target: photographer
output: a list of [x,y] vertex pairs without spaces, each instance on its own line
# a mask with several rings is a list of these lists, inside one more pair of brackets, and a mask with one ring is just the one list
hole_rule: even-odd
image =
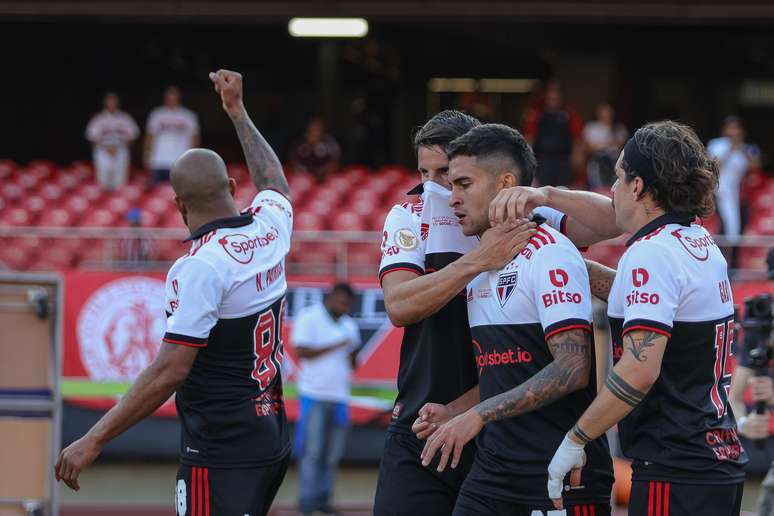
[[[774,336],[772,332],[773,311],[771,294],[764,293],[745,300],[745,314],[741,326],[744,330],[742,345],[736,351],[737,365],[733,375],[729,393],[729,402],[736,417],[739,434],[748,440],[744,442],[751,460],[747,470],[762,470],[768,466],[768,472],[761,486],[758,511],[759,516],[774,516],[774,463],[771,459],[770,443],[768,439],[771,435],[771,408],[774,404],[774,390],[772,378],[771,358],[774,345]],[[769,280],[774,282],[774,247],[769,250],[767,258]],[[745,391],[749,386],[752,406],[749,410],[745,399]]]

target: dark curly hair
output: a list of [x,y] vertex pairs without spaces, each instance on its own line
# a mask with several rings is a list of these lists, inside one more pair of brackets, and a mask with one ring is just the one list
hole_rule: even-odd
[[[665,211],[689,217],[707,217],[715,211],[714,197],[718,186],[718,166],[716,161],[708,155],[704,146],[691,127],[669,120],[647,123],[635,132],[634,139],[641,153],[651,160],[656,177],[655,181],[646,182],[646,192],[650,192],[657,205]],[[622,165],[627,183],[639,175],[626,161],[625,152]]]
[[463,135],[473,128],[481,125],[480,121],[474,117],[456,110],[445,110],[436,114],[422,126],[418,128],[413,136],[413,141],[415,152],[420,146],[429,147],[437,145],[444,149],[455,139]]
[[454,140],[447,148],[447,153],[450,160],[457,156],[470,156],[478,158],[501,156],[511,159],[518,169],[519,185],[531,186],[537,167],[537,163],[534,152],[520,132],[506,125],[489,123],[481,125],[472,129],[464,135]]

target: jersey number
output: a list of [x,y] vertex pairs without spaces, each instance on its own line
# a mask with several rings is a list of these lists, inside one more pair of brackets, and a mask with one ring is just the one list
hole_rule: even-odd
[[[715,346],[714,383],[710,393],[711,401],[716,409],[719,420],[726,414],[727,406],[726,402],[728,398],[731,378],[733,371],[732,348],[734,340],[734,321],[728,321],[716,325]],[[723,393],[721,397],[721,389]]]
[[285,306],[285,300],[283,299],[280,306],[278,318],[271,308],[259,314],[254,334],[254,368],[250,376],[258,382],[261,391],[266,390],[272,382],[280,368],[283,357],[282,329],[284,320]]

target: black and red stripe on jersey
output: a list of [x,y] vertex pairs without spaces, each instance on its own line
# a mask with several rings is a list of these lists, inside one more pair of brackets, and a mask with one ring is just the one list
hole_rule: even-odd
[[738,437],[734,418],[728,403],[728,392],[732,372],[733,304],[725,259],[705,229],[675,215],[666,214],[647,225],[629,239],[628,248],[620,260],[609,298],[608,310],[616,363],[624,353],[623,340],[626,333],[637,330],[651,331],[668,337],[659,378],[643,400],[619,425],[623,453],[634,460],[633,479],[709,483],[737,483],[743,477],[742,466],[747,459]]
[[[588,274],[580,253],[568,239],[552,228],[540,226],[539,231],[522,253],[504,268],[477,276],[468,287],[468,309],[482,401],[520,386],[554,361],[546,341],[555,335],[573,329],[591,331],[592,309]],[[546,494],[547,464],[564,437],[596,396],[594,361],[589,385],[549,405],[522,415],[487,424],[477,439],[477,451],[473,467],[463,486],[463,492],[483,493],[493,498],[528,505],[538,510],[554,507]],[[588,463],[583,469],[582,490],[569,492],[564,503],[572,505],[608,503],[613,477],[607,441],[604,436],[586,445]]]

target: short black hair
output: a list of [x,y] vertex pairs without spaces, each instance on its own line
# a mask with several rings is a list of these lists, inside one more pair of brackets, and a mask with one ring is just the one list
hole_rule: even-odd
[[355,294],[353,289],[348,283],[344,282],[339,282],[334,285],[330,290],[329,295],[338,292],[342,293],[346,295],[351,298],[354,298]]
[[499,156],[510,158],[518,168],[519,184],[523,186],[530,186],[533,180],[537,166],[537,162],[533,150],[520,132],[506,125],[489,123],[478,126],[451,142],[447,148],[447,154],[450,161],[456,156],[467,156],[479,158],[485,158]]
[[425,147],[438,146],[444,149],[455,139],[463,135],[475,127],[480,126],[481,122],[476,118],[462,112],[455,110],[445,110],[438,113],[431,118],[422,126],[417,129],[413,137],[413,141],[415,152],[421,146]]

